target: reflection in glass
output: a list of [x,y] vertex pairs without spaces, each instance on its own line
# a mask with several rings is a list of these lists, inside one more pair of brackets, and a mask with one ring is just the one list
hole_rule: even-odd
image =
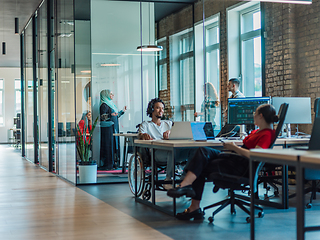
[[69,132],[71,124],[75,122],[75,97],[74,74],[72,70],[72,65],[74,65],[74,43],[73,4],[73,0],[64,0],[58,1],[57,8],[57,24],[56,28],[58,33],[56,40],[57,42],[56,55],[58,60],[57,73],[56,71],[57,81],[56,91],[57,93],[57,114],[56,119],[58,120],[56,127],[58,133],[56,137],[58,148],[58,159],[56,159],[55,164],[57,168],[56,170],[59,175],[74,183],[76,182],[75,176],[76,168],[75,162],[76,154],[75,136],[70,136]]
[[49,168],[48,145],[48,123],[49,125],[48,116],[48,79],[47,54],[48,54],[47,47],[47,2],[45,1],[42,5],[38,12],[38,18],[37,16],[38,24],[38,39],[39,37],[38,46],[38,61],[39,59],[38,68],[39,83],[38,88],[38,105],[39,127],[39,164],[47,169]]
[[[151,43],[154,43],[155,30],[154,21],[154,3],[142,3],[142,32],[140,32],[140,2],[106,1],[93,0],[91,3],[91,25],[92,79],[91,83],[93,120],[100,115],[100,109],[101,105],[100,96],[101,91],[105,90],[109,90],[114,94],[113,103],[118,109],[118,113],[127,105],[127,111],[121,117],[117,119],[119,123],[119,129],[113,127],[113,132],[119,132],[136,131],[136,125],[141,123],[146,117],[145,110],[150,99],[155,97],[156,87],[155,65],[156,53],[150,52],[136,52],[137,47],[149,43],[149,37]],[[104,161],[101,157],[100,145],[105,138],[119,147],[113,151],[115,167],[122,165],[123,159],[123,139],[122,137],[117,140],[110,140],[111,136],[107,137],[103,129],[105,123],[100,122],[93,134],[92,158],[96,160],[100,169],[109,168],[112,166],[104,166]],[[99,169],[98,174],[98,182],[110,181],[107,177],[105,171]],[[77,107],[77,120],[80,116],[80,112],[86,110],[84,105],[81,109]],[[149,16],[149,6],[151,14]],[[142,33],[142,43],[140,38]]]
[[33,77],[32,58],[33,60],[32,51],[33,42],[32,37],[32,20],[31,20],[25,30],[25,68],[25,80],[28,84],[25,84],[25,126],[25,137],[26,135],[25,144],[26,150],[25,155],[26,153],[26,158],[33,162],[34,162],[34,114],[33,91]]

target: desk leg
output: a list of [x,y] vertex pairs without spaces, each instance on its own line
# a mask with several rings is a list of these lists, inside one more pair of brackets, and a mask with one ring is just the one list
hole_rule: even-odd
[[300,167],[299,163],[300,161],[300,157],[298,157],[298,164],[296,168],[296,188],[297,196],[296,194],[297,200],[297,208],[296,213],[297,217],[296,222],[297,220],[297,239],[302,240],[304,240],[305,235],[304,232],[305,221],[304,202],[304,180],[303,182],[304,176],[304,169]]
[[124,143],[123,158],[122,169],[122,173],[125,173],[126,166],[127,160],[127,145],[128,141],[127,137],[124,137]]
[[253,240],[255,239],[255,224],[254,211],[255,211],[254,207],[255,201],[255,197],[254,190],[255,192],[254,185],[254,177],[255,173],[253,165],[254,165],[253,161],[251,158],[249,161],[250,180],[250,185],[251,193],[250,200],[251,198],[250,209],[250,239]]
[[155,193],[155,176],[156,170],[155,168],[156,164],[155,163],[154,150],[155,149],[151,148],[151,183],[152,199],[152,204],[155,205],[156,198]]
[[[172,152],[172,158],[173,162],[172,160],[173,168],[172,167],[173,174],[173,187],[175,187],[175,151],[173,147]],[[173,215],[176,216],[176,198],[173,198]]]
[[288,185],[288,167],[287,165],[283,165],[282,168],[282,203],[283,209],[288,209],[289,207],[289,202]]
[[134,149],[135,159],[134,157],[135,161],[134,159],[135,169],[134,174],[135,184],[134,182],[135,186],[135,198],[137,198],[137,148],[135,145]]

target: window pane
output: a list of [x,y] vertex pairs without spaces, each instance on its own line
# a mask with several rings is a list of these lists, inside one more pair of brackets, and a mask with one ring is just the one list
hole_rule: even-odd
[[16,91],[15,101],[16,103],[16,113],[20,113],[21,111],[21,91]]
[[242,30],[241,32],[242,34],[248,32],[259,29],[261,28],[261,24],[260,11],[258,10],[254,12],[250,12],[248,13],[242,14]]
[[0,79],[0,89],[3,89],[3,81],[4,83],[3,79]]
[[217,26],[215,27],[208,28],[206,33],[207,39],[207,46],[213,45],[214,44],[219,43],[219,29]]
[[164,90],[167,89],[167,64],[163,64],[159,66],[159,76],[160,86],[160,90]]
[[257,96],[262,96],[262,89],[261,82],[262,84],[261,71],[261,37],[257,37],[243,42],[242,47],[242,51],[243,53],[242,58],[243,68],[242,66],[243,79],[245,87],[244,92],[246,97],[254,96],[259,97]]
[[3,91],[0,91],[0,115],[3,115]]
[[0,117],[0,125],[3,125],[4,123],[4,118],[2,117]]
[[21,84],[20,79],[15,79],[15,89],[20,89],[21,88]]

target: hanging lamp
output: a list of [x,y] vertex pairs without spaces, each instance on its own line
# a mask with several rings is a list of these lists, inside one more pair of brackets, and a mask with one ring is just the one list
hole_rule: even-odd
[[[148,3],[149,13],[149,44],[147,45],[138,46],[137,49],[137,51],[148,52],[155,52],[162,51],[164,47],[156,45],[151,45],[150,37],[151,27],[151,23],[150,6],[150,2]],[[140,24],[141,30],[140,28],[141,40],[142,38],[142,4],[140,1]]]

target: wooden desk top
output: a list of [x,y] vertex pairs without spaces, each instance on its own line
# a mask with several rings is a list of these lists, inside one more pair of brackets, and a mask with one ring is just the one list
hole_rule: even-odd
[[305,151],[301,150],[296,150],[291,148],[287,148],[285,149],[251,149],[250,152],[250,157],[254,157],[269,158],[285,160],[292,161],[297,161],[299,155],[300,156]]
[[319,165],[320,168],[320,151],[303,151],[305,152],[300,155],[300,162],[303,163],[309,163]]
[[[153,145],[157,146],[174,147],[196,147],[215,146],[222,146],[222,143],[218,140],[199,141],[187,140],[135,140],[134,143],[139,144]],[[238,145],[242,145],[242,141],[240,140],[225,140],[225,142],[233,142]]]
[[138,135],[138,133],[116,133],[118,134],[113,134],[113,136],[117,136],[132,137],[137,137]]
[[[286,144],[308,144],[310,140],[310,138],[283,138],[283,140],[284,140]],[[277,141],[280,140],[282,139],[277,139]]]

